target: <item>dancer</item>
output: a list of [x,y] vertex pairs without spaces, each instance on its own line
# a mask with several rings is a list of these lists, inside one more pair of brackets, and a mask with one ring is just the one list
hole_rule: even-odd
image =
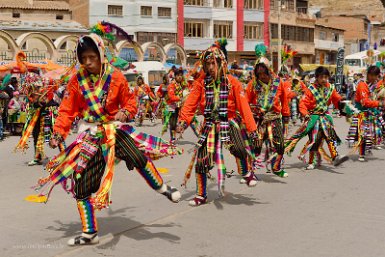
[[357,86],[355,97],[355,107],[360,111],[352,117],[352,122],[349,130],[348,141],[352,146],[354,143],[354,148],[359,150],[359,156],[358,160],[363,163],[366,159],[365,156],[367,152],[371,151],[373,144],[376,145],[380,144],[382,136],[382,131],[383,119],[380,110],[377,108],[383,108],[384,104],[384,101],[375,100],[376,96],[375,90],[378,88],[378,94],[381,87],[377,87],[377,83],[380,75],[380,69],[375,66],[369,66],[367,73],[367,81],[360,81]]
[[[205,118],[201,132],[200,138],[196,146],[191,164],[185,175],[184,185],[187,182],[193,165],[195,162],[196,190],[196,195],[188,204],[192,206],[198,206],[207,203],[207,180],[211,175],[209,173],[216,163],[218,174],[218,191],[221,196],[224,192],[224,182],[226,171],[223,154],[223,147],[227,148],[236,158],[239,169],[247,185],[251,187],[256,185],[256,181],[253,170],[249,167],[248,163],[251,153],[246,133],[241,133],[242,121],[243,120],[251,137],[255,138],[256,125],[252,117],[251,111],[243,92],[241,83],[228,74],[226,56],[218,44],[212,46],[202,53],[200,60],[203,66],[204,74],[195,81],[193,88],[181,110],[177,130],[181,134],[190,124],[198,108],[202,109]],[[239,112],[242,118],[237,117],[236,112]]]
[[[299,158],[305,162],[305,156],[308,151],[309,153],[309,160],[306,169],[311,171],[321,164],[321,156],[332,162],[334,166],[338,166],[349,159],[347,156],[340,156],[338,152],[337,147],[341,141],[334,128],[333,120],[332,116],[328,114],[328,108],[331,103],[340,110],[341,113],[344,113],[344,105],[342,101],[342,97],[338,94],[333,85],[329,84],[328,81],[330,74],[328,70],[322,66],[315,69],[315,83],[310,85],[305,91],[299,107],[301,115],[304,117],[304,122],[294,135],[287,140],[286,145],[285,152],[292,153],[300,139],[308,135],[309,139],[302,150],[300,154]],[[330,152],[330,156],[327,156],[324,150],[322,149],[323,141],[326,141],[328,147]]]
[[[23,76],[21,86],[23,93],[28,97],[28,104],[26,109],[27,115],[27,120],[24,126],[21,137],[15,149],[24,151],[29,148],[27,143],[30,136],[32,133],[34,146],[34,159],[29,162],[27,166],[42,165],[43,160],[47,159],[44,149],[44,144],[49,142],[52,135],[54,122],[57,115],[57,110],[58,104],[53,100],[54,92],[56,88],[51,81],[41,78],[38,74],[32,73],[28,73]],[[64,150],[63,144],[60,144],[59,149]]]
[[[70,246],[98,243],[98,227],[94,209],[101,209],[107,207],[110,203],[110,192],[114,174],[115,158],[124,161],[129,170],[136,168],[151,188],[162,194],[173,202],[178,202],[181,196],[178,190],[165,184],[161,176],[153,163],[152,159],[175,154],[181,152],[163,140],[143,133],[139,133],[130,126],[124,123],[133,118],[137,111],[137,107],[134,94],[129,90],[128,84],[123,74],[106,61],[104,42],[95,34],[79,37],[76,49],[76,55],[81,67],[75,76],[70,79],[65,95],[60,106],[59,113],[54,128],[54,133],[49,145],[54,148],[65,139],[75,118],[80,114],[83,120],[79,127],[79,134],[76,140],[60,154],[51,160],[46,168],[51,174],[46,178],[39,180],[38,189],[42,190],[40,196],[47,201],[52,188],[59,183],[66,184],[67,178],[74,184],[72,191],[76,200],[82,225],[83,234],[67,241]],[[67,185],[63,187],[71,192],[71,190]],[[48,192],[43,192],[48,186]],[[117,121],[122,123],[116,125]],[[93,192],[97,194],[92,197]]]
[[170,139],[171,142],[175,142],[176,138],[176,128],[178,120],[179,112],[182,104],[183,96],[183,92],[187,87],[183,74],[183,70],[179,69],[174,72],[174,80],[167,86],[167,91],[163,93],[167,106],[165,107],[166,111],[165,113],[164,122],[161,134],[163,135],[167,130],[167,128],[169,125]]
[[282,118],[289,119],[290,114],[288,102],[288,98],[284,89],[283,84],[280,78],[274,79],[269,69],[265,63],[257,63],[254,68],[255,81],[250,82],[246,90],[247,98],[252,110],[255,121],[258,127],[258,136],[255,147],[255,152],[258,157],[261,153],[264,142],[267,147],[267,153],[265,158],[268,159],[270,155],[272,157],[268,161],[271,166],[272,172],[276,175],[282,177],[287,177],[288,175],[282,167],[284,150],[284,131],[282,122]]
[[155,96],[151,89],[148,85],[144,83],[144,80],[142,76],[138,76],[137,80],[137,84],[135,87],[134,92],[137,99],[138,107],[138,112],[136,116],[135,117],[135,122],[137,126],[141,126],[143,123],[144,119],[149,111],[150,118],[151,122],[155,122],[155,116],[152,110],[151,106],[151,102],[155,100]]

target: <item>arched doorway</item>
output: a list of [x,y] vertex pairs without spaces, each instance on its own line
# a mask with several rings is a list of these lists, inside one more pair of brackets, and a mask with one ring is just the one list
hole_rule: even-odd
[[66,36],[62,36],[55,40],[54,44],[57,52],[57,57],[56,61],[57,63],[65,66],[69,66],[73,64],[76,60],[75,50],[78,39],[78,37],[77,36],[69,35],[64,35]]
[[56,48],[50,38],[43,34],[38,32],[33,32],[29,33],[25,33],[21,35],[17,38],[16,43],[20,49],[26,53],[27,57],[27,61],[33,62],[36,61],[47,59],[54,61],[56,61]]
[[19,50],[19,49],[16,43],[10,34],[2,30],[0,30],[0,61],[6,61],[13,60],[16,54]]
[[183,47],[179,45],[174,43],[169,43],[171,44],[167,44],[164,48],[164,50],[167,56],[166,62],[169,63],[185,66],[186,66],[187,60],[187,55]]
[[166,53],[164,49],[161,44],[154,42],[147,42],[142,45],[142,47],[144,54],[144,61],[158,61],[164,63],[166,62]]
[[116,47],[116,50],[119,57],[129,62],[143,61],[144,57],[143,50],[141,46],[136,42],[129,42],[125,40],[118,42],[115,47]]

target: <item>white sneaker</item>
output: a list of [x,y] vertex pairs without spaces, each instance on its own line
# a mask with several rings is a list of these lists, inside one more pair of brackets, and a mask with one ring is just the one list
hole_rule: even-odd
[[365,162],[366,161],[364,156],[360,156],[358,159],[358,161],[363,162]]
[[91,234],[82,233],[81,235],[74,238],[72,238],[66,243],[70,246],[88,245],[97,244],[99,243],[99,239],[97,233]]
[[199,206],[207,203],[207,197],[197,196],[196,196],[191,200],[189,201],[189,205],[193,207]]
[[247,184],[248,187],[255,187],[257,185],[257,181],[253,172],[249,172],[244,176],[243,177],[244,181],[245,179],[245,183],[240,182],[242,183],[240,184]]
[[315,169],[315,165],[314,164],[310,164],[304,169],[307,170],[314,170]]

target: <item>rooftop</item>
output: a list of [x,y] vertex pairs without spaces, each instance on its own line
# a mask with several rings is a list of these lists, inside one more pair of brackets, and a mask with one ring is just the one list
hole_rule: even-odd
[[1,0],[0,3],[0,8],[24,9],[46,10],[65,10],[69,11],[69,4],[65,1],[52,1],[28,0]]
[[88,29],[79,23],[74,21],[37,21],[9,20],[0,20],[0,28],[3,30],[10,30],[31,31],[36,31],[41,32],[39,31],[66,32],[75,32],[84,33],[88,32]]

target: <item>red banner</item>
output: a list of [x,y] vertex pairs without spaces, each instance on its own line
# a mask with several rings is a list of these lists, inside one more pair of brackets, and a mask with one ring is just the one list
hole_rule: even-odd
[[264,0],[264,43],[269,49],[270,45],[270,25],[269,21],[270,11],[270,0]]

